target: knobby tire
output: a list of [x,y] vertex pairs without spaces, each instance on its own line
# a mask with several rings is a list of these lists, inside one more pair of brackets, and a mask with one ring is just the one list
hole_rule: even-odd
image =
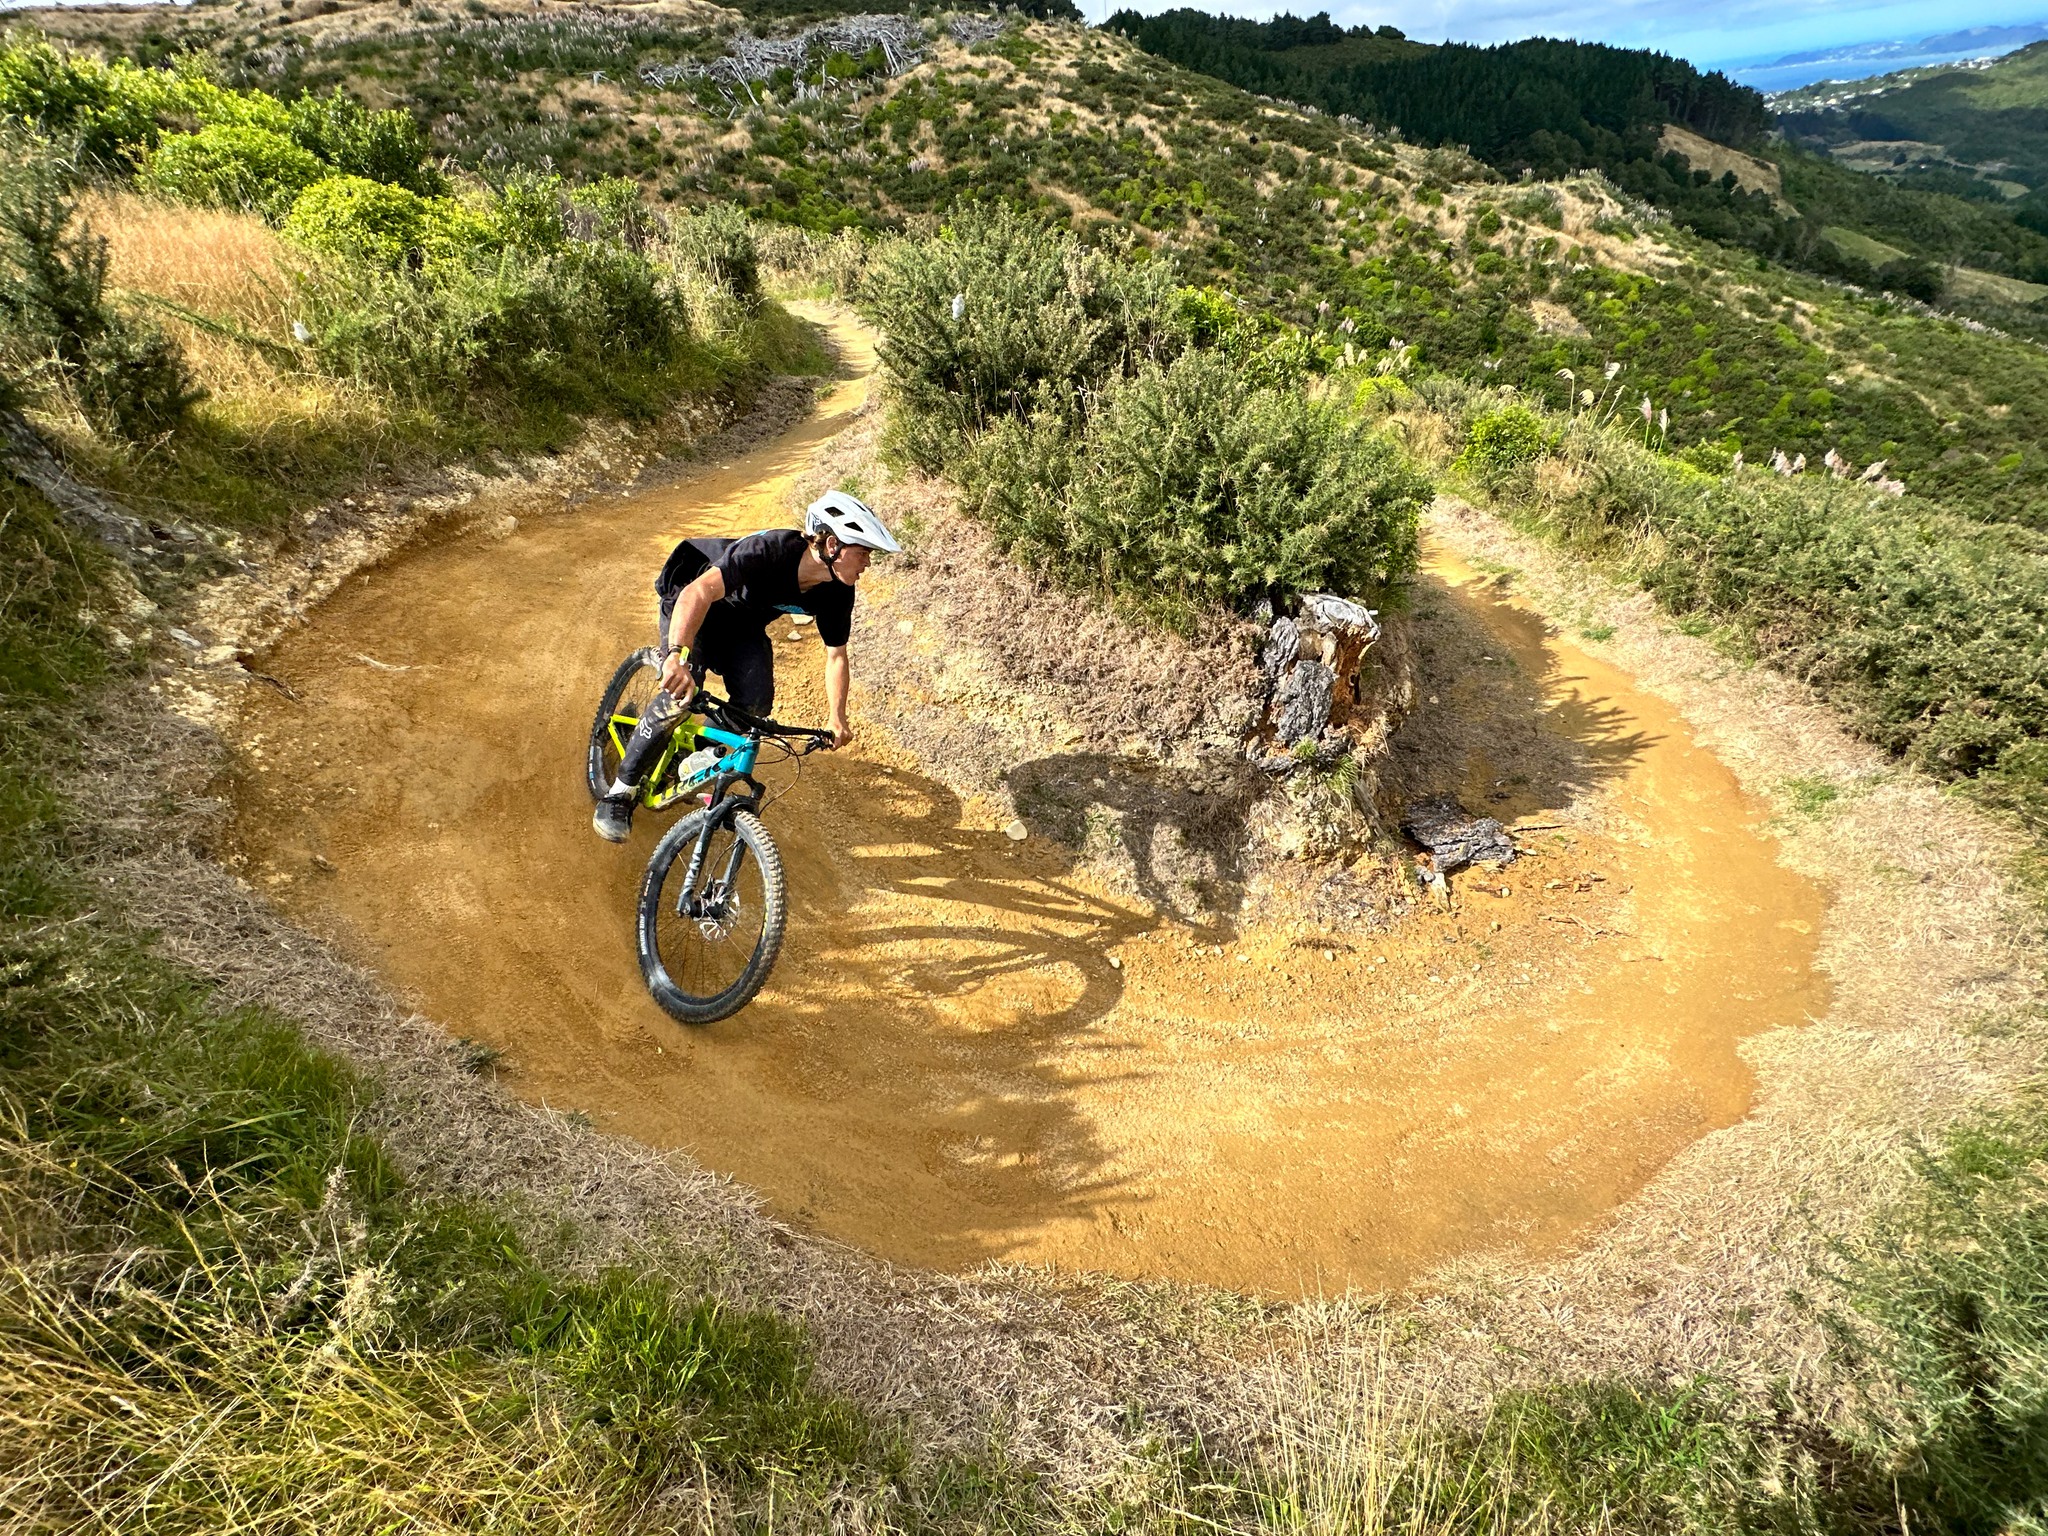
[[[674,824],[657,844],[643,878],[639,900],[637,932],[641,968],[648,989],[662,1008],[683,1023],[706,1024],[731,1016],[745,1006],[760,989],[777,960],[785,932],[787,909],[786,877],[779,851],[761,821],[748,810],[694,812]],[[746,854],[758,867],[762,889],[763,923],[754,951],[738,978],[715,994],[695,994],[672,974],[660,950],[664,910],[684,947],[699,941],[681,930],[688,924],[674,912],[678,893],[666,887],[672,870],[681,879],[706,818],[726,819]],[[715,854],[700,874],[700,881],[714,877]]]
[[642,669],[646,669],[656,687],[659,679],[659,655],[652,647],[633,652],[618,667],[605,691],[595,717],[588,746],[587,769],[588,786],[593,800],[602,799],[611,786],[617,761],[609,733],[611,719]]

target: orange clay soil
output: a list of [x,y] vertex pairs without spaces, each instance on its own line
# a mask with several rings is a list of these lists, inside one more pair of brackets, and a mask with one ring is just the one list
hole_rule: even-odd
[[[380,974],[451,1033],[503,1048],[506,1079],[519,1093],[732,1174],[789,1218],[901,1262],[954,1269],[1000,1260],[1207,1282],[1273,1295],[1399,1284],[1475,1249],[1553,1249],[1626,1200],[1688,1143],[1745,1115],[1752,1086],[1738,1043],[1823,1011],[1826,984],[1810,969],[1824,902],[1816,887],[1778,866],[1755,805],[1673,712],[1448,560],[1436,558],[1418,596],[1427,697],[1405,739],[1408,779],[1525,823],[1570,822],[1524,838],[1537,857],[1455,877],[1455,910],[1327,931],[1241,913],[1232,925],[1190,931],[1092,879],[1053,845],[1009,842],[996,807],[965,802],[886,745],[884,718],[849,752],[816,758],[766,817],[788,860],[793,909],[787,945],[764,993],[737,1017],[701,1030],[672,1023],[643,992],[632,945],[636,880],[660,828],[645,813],[624,849],[594,838],[582,762],[593,702],[621,653],[652,638],[651,574],[676,538],[787,523],[796,479],[866,397],[858,376],[784,437],[680,484],[414,550],[351,581],[261,663],[299,697],[252,689],[234,775],[239,863],[250,881]],[[780,716],[822,716],[815,638],[782,634]],[[844,325],[838,340],[863,371],[873,352]]]

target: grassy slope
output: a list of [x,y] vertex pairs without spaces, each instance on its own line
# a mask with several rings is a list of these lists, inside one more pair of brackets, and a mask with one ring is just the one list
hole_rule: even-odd
[[[582,432],[586,414],[572,403],[534,393],[516,401],[479,391],[457,404],[405,400],[356,382],[307,371],[298,364],[291,333],[302,256],[255,216],[155,202],[127,192],[102,192],[82,204],[83,222],[108,240],[111,287],[122,300],[162,325],[178,341],[207,397],[170,441],[138,449],[110,442],[76,416],[42,416],[39,423],[93,479],[152,514],[243,528],[275,528],[298,512],[355,489],[460,460],[487,468],[506,455],[559,452]],[[642,396],[650,416],[639,423],[658,444],[665,405],[692,398],[746,399],[769,372],[818,372],[825,364],[816,342],[778,307],[768,305],[742,336],[690,340]]]
[[[1840,451],[1860,464],[1884,457],[1913,487],[1974,516],[2048,528],[2048,356],[2035,347],[1926,321],[1677,235],[1658,236],[1676,257],[1590,231],[1601,197],[1564,201],[1571,224],[1555,229],[1528,195],[1469,182],[1470,162],[1390,149],[1331,120],[1264,106],[1240,91],[1141,54],[1117,37],[1041,26],[969,54],[945,44],[907,77],[848,96],[739,114],[637,82],[640,64],[686,56],[707,46],[701,29],[631,13],[620,18],[447,20],[379,39],[373,21],[287,56],[288,80],[348,83],[373,96],[430,105],[437,145],[481,167],[548,156],[573,174],[636,174],[653,195],[682,203],[741,196],[769,216],[818,228],[895,228],[967,196],[1010,196],[1066,212],[1098,239],[1128,238],[1175,254],[1192,280],[1220,282],[1271,313],[1306,322],[1322,301],[1359,322],[1359,343],[1413,342],[1433,367],[1555,394],[1560,367],[1582,376],[1621,360],[1633,387],[1672,413],[1675,444],[1725,440],[1755,456]],[[1541,321],[1535,300],[1569,311],[1583,337]],[[1505,223],[1488,236],[1469,227],[1490,206]],[[249,58],[255,38],[224,44],[229,57]],[[299,27],[265,24],[263,39]]]

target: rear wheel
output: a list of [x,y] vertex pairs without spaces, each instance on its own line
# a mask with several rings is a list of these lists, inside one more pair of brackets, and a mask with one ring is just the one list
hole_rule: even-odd
[[[642,972],[651,994],[669,1014],[686,1023],[706,1024],[739,1012],[763,985],[779,954],[786,922],[786,881],[779,853],[762,823],[749,811],[700,811],[677,822],[657,844],[643,880],[639,903],[638,942]],[[700,860],[695,859],[700,834],[710,818],[715,818]]]
[[646,706],[660,687],[659,656],[653,648],[644,648],[629,655],[619,666],[604,694],[593,723],[588,749],[587,772],[592,798],[601,800],[615,780],[624,748]]

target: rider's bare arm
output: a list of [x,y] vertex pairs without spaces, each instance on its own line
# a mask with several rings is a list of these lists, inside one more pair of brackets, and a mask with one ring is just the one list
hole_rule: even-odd
[[670,652],[664,659],[661,675],[661,687],[678,699],[686,701],[695,690],[694,678],[681,655],[683,649],[692,645],[711,605],[726,596],[723,573],[714,565],[686,586],[679,596],[672,612],[668,638]]
[[845,747],[855,738],[848,717],[848,697],[850,689],[850,663],[847,645],[826,646],[824,680],[830,727],[834,734],[836,747]]

